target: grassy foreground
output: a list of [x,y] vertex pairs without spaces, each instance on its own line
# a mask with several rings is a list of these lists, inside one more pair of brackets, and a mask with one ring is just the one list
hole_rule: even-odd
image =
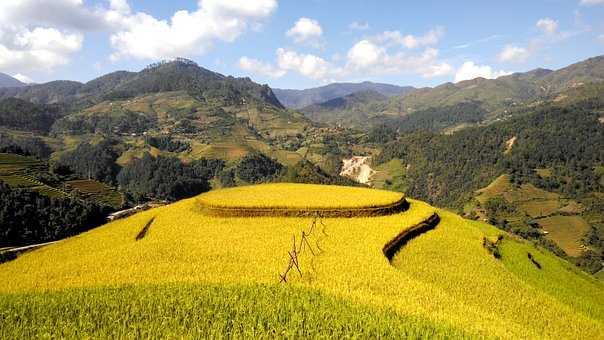
[[[512,338],[600,338],[604,331],[604,289],[601,283],[548,253],[506,236],[500,247],[502,259],[496,259],[482,245],[484,237],[495,237],[503,232],[485,224],[466,220],[418,201],[412,201],[409,210],[395,215],[357,218],[325,218],[311,229],[312,218],[255,217],[224,218],[207,216],[199,213],[197,197],[116,221],[59,243],[26,254],[14,261],[0,265],[0,311],[4,311],[0,325],[0,335],[26,337],[39,329],[62,329],[66,336],[145,336],[147,325],[161,336],[194,336],[203,333],[230,336],[321,336],[402,337],[453,336]],[[431,216],[435,211],[442,217],[439,226],[406,244],[390,263],[382,252],[383,246],[403,231]],[[289,270],[287,283],[278,283],[289,262],[294,236],[299,246],[303,231],[309,243],[298,257],[300,272]],[[541,265],[538,269],[527,256],[528,251]],[[98,324],[107,319],[110,325]],[[332,187],[322,187],[328,193]]]
[[6,339],[51,337],[56,338],[212,338],[271,338],[280,337],[295,338],[320,337],[341,338],[346,337],[379,338],[464,337],[464,333],[458,330],[437,325],[426,320],[402,316],[387,310],[366,307],[306,289],[271,285],[228,286],[205,285],[162,285],[158,286],[129,286],[118,288],[79,289],[53,293],[13,295],[0,296],[0,338]]

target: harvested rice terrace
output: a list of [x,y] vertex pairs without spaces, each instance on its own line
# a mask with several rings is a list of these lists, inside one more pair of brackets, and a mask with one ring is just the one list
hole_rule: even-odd
[[236,188],[223,190],[219,192],[210,192],[200,196],[197,201],[199,208],[203,214],[217,217],[243,217],[266,216],[293,217],[317,216],[326,217],[357,217],[380,216],[393,214],[408,210],[409,204],[403,194],[394,192],[350,187],[330,186],[330,190],[325,190],[324,186],[304,184],[280,183]]

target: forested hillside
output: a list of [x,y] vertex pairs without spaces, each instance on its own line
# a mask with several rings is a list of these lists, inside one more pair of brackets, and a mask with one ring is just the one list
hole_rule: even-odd
[[[403,173],[404,182],[409,194],[441,206],[455,208],[471,217],[484,216],[494,224],[523,236],[540,240],[563,256],[566,252],[582,258],[577,261],[594,272],[602,268],[604,231],[602,197],[604,190],[604,125],[602,121],[604,110],[604,86],[600,83],[569,90],[552,100],[517,109],[514,118],[482,127],[467,128],[450,135],[418,131],[402,135],[386,145],[375,163],[385,163],[395,158],[407,165]],[[548,232],[564,227],[559,216],[572,216],[579,224],[587,220],[588,229],[577,229],[575,235],[543,237],[545,227]],[[591,247],[587,251],[561,250],[569,236]],[[509,184],[494,181],[501,175],[509,176]],[[479,197],[475,198],[477,190],[485,187]]]

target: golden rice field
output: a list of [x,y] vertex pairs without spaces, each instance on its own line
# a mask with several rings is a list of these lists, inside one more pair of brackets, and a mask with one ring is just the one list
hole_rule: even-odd
[[288,209],[343,208],[367,208],[385,206],[394,204],[403,199],[403,194],[395,192],[356,187],[338,186],[330,186],[329,190],[325,190],[325,186],[321,185],[289,183],[273,183],[232,188],[216,191],[211,191],[198,197],[199,204],[211,207],[226,208],[283,208]]
[[[237,337],[377,337],[437,337],[599,339],[604,333],[604,288],[601,283],[548,253],[507,237],[501,245],[502,259],[495,259],[482,245],[482,239],[504,233],[488,225],[467,220],[412,199],[409,210],[394,215],[353,218],[325,218],[310,232],[313,218],[286,217],[213,217],[202,214],[197,207],[202,196],[140,213],[24,255],[13,261],[0,265],[0,312],[6,322],[0,325],[0,336],[35,335],[133,337],[157,334],[173,337],[191,337],[213,333]],[[284,204],[277,197],[284,194],[283,186],[263,186],[215,191],[209,196],[224,204],[245,204],[251,195],[258,201],[265,197],[275,203]],[[381,251],[384,245],[405,230],[431,216],[436,212],[441,216],[441,224],[407,243],[390,263]],[[329,205],[329,200],[343,194],[342,188],[315,186],[307,191],[290,186],[290,193],[298,196],[288,204],[305,206],[317,204]],[[288,265],[294,236],[299,243],[304,230],[309,244],[298,257],[300,272],[290,270],[286,283],[278,283]],[[357,189],[383,203],[401,196],[385,192]],[[349,196],[331,204],[361,204]],[[542,266],[540,270],[526,258],[529,251]],[[222,200],[221,194],[233,199],[233,192],[242,193],[239,201]],[[259,187],[266,191],[265,196],[256,196]],[[135,240],[147,224],[145,236]],[[100,324],[104,318],[112,320],[109,324]],[[301,192],[314,194],[302,199]],[[78,315],[75,321],[67,315]],[[239,320],[232,324],[224,320]]]

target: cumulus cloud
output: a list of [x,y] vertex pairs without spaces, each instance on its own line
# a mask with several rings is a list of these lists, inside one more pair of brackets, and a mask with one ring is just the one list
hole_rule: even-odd
[[56,67],[68,63],[71,55],[82,48],[84,31],[107,29],[106,23],[103,18],[102,10],[98,8],[90,9],[84,6],[81,0],[6,0],[0,2],[0,70],[7,72],[17,72],[21,73],[40,71],[50,71]]
[[355,30],[360,31],[368,30],[370,27],[368,22],[364,21],[365,22],[354,21],[347,27],[351,30]]
[[386,49],[373,43],[368,40],[361,40],[354,45],[348,52],[347,56],[349,65],[354,68],[365,68],[369,66],[373,66],[377,64],[382,62],[385,58],[386,54]]
[[491,66],[485,65],[478,65],[471,61],[466,61],[457,71],[455,75],[455,82],[459,82],[464,80],[468,80],[480,77],[488,79],[493,79],[497,78],[501,76],[510,74],[510,72],[502,71],[496,71],[491,68]]
[[31,30],[26,28],[10,29],[4,29],[0,37],[0,70],[17,70],[20,72],[30,72],[40,70],[49,71],[58,66],[66,64],[70,55],[80,50],[83,42],[83,38],[82,34],[76,33],[67,33],[54,28],[44,28],[38,27]]
[[239,67],[252,73],[265,76],[276,78],[283,76],[289,72],[295,72],[301,75],[314,80],[320,80],[324,81],[328,78],[337,76],[342,70],[321,57],[311,54],[304,54],[291,50],[279,47],[276,51],[276,66],[259,60],[246,57],[239,58]]
[[407,48],[411,49],[426,46],[434,45],[438,43],[440,39],[444,36],[444,28],[440,27],[433,28],[422,36],[415,36],[410,34],[404,35],[399,31],[386,31],[375,37],[375,40],[380,43],[392,44],[397,45],[401,45]]
[[12,76],[12,77],[26,84],[30,84],[35,82],[29,77],[25,75],[21,74],[16,74]]
[[291,38],[297,43],[307,43],[314,46],[319,46],[320,42],[323,32],[322,28],[318,21],[308,18],[302,16],[286,33],[286,35]]
[[352,74],[357,73],[378,75],[383,74],[419,74],[424,77],[428,78],[447,75],[452,73],[453,69],[448,63],[438,61],[438,50],[429,47],[420,54],[408,54],[403,52],[391,53],[384,47],[376,44],[368,40],[361,40],[354,45],[349,51],[347,55],[347,64],[343,73]]
[[[4,0],[0,2],[0,25],[9,26],[33,26],[50,27],[63,29],[86,30],[94,30],[103,29],[107,27],[103,17],[104,12],[101,8],[91,9],[85,7],[82,0]],[[124,0],[112,0],[111,3]]]
[[417,51],[401,50],[402,46],[390,46],[385,43],[380,44],[377,39],[361,39],[351,46],[344,56],[337,54],[329,61],[319,56],[311,54],[302,54],[289,49],[279,48],[276,53],[277,57],[275,66],[245,57],[240,60],[239,67],[254,73],[269,76],[281,76],[289,72],[296,72],[306,77],[316,80],[327,81],[355,78],[365,78],[369,75],[385,75],[416,74],[426,78],[439,77],[454,74],[454,69],[449,64],[439,59],[439,53],[437,49],[428,47],[419,52]]
[[253,58],[250,58],[245,56],[240,58],[238,64],[240,68],[249,72],[273,78],[279,78],[285,75],[287,71],[272,65]]
[[529,50],[525,48],[512,45],[506,45],[503,49],[498,56],[499,61],[504,62],[520,63],[525,62],[529,58],[531,54]]
[[539,20],[538,20],[536,24],[536,27],[544,33],[548,35],[554,35],[557,33],[558,27],[558,22],[550,18],[544,18]]
[[337,72],[332,67],[332,66],[329,62],[322,58],[311,54],[300,54],[294,51],[284,49],[280,47],[277,51],[277,63],[280,69],[287,71],[294,71],[299,73],[302,75],[312,79],[319,80],[323,79],[331,73]]
[[140,59],[158,59],[182,56],[204,54],[217,40],[232,42],[247,30],[271,15],[277,7],[277,0],[233,0],[229,1],[215,0],[200,0],[198,9],[193,12],[182,10],[178,11],[168,20],[161,20],[142,12],[130,14],[129,7],[123,6],[124,1],[113,1],[112,6],[114,10],[107,14],[107,20],[119,28],[110,38],[111,44],[115,51],[110,57],[114,60],[129,57]]

